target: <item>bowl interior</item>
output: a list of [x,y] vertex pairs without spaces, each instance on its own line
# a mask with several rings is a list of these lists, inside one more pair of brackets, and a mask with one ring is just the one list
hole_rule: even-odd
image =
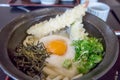
[[[15,50],[17,46],[21,43],[22,43],[26,36],[27,36],[26,31],[31,25],[33,25],[38,22],[43,21],[50,18],[55,16],[56,15],[52,15],[50,16],[46,16],[42,18],[38,19],[37,17],[37,21],[35,17],[34,19],[27,22],[21,25],[17,28],[15,30],[11,35],[11,38],[10,36],[9,41],[7,46],[8,54],[12,62],[14,63],[13,58],[15,54]],[[84,27],[91,37],[92,36],[102,39],[100,40],[102,40],[102,44],[104,44],[104,50],[106,45],[105,42],[104,37],[103,36],[97,28],[93,25],[89,23],[85,20],[84,21],[83,24],[84,22]]]

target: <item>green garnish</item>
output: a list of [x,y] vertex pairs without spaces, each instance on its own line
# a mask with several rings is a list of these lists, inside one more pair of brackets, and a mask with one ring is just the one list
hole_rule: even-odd
[[104,51],[103,46],[99,39],[92,37],[88,38],[90,37],[87,38],[83,40],[81,40],[73,41],[73,44],[72,44],[75,48],[76,53],[75,54],[75,59],[74,57],[75,62],[77,62],[78,63],[77,68],[80,74],[81,73],[87,73],[88,72],[98,64],[103,58],[103,49]]
[[66,59],[63,63],[62,65],[63,67],[68,69],[72,66],[72,62],[71,59]]

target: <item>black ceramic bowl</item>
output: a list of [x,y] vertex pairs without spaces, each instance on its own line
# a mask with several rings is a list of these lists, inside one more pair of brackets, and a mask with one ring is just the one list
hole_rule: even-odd
[[[3,28],[0,33],[0,63],[1,67],[4,71],[7,74],[14,79],[27,80],[32,80],[32,78],[26,75],[15,67],[12,62],[12,57],[14,54],[15,47],[26,37],[26,31],[30,26],[31,25],[39,21],[44,21],[42,20],[49,19],[51,17],[55,16],[56,14],[60,14],[64,12],[67,9],[63,8],[47,8],[45,9],[37,10],[26,14],[19,17],[14,20]],[[117,58],[118,54],[118,50],[119,46],[118,44],[118,40],[114,33],[107,24],[100,19],[94,16],[87,13],[83,20],[85,26],[84,27],[91,36],[96,36],[94,37],[102,38],[102,41],[104,45],[105,51],[105,53],[103,61],[95,68],[88,73],[83,76],[83,77],[77,79],[80,80],[94,80],[99,78],[105,74],[114,64]]]

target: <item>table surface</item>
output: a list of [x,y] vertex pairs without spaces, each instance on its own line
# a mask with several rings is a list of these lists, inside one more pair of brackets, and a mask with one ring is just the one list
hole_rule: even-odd
[[[120,34],[120,14],[119,16],[120,12],[120,3],[116,1],[117,2],[110,2],[115,0],[100,0],[100,1],[105,3],[109,5],[110,5],[111,9],[109,13],[109,15],[106,23],[116,32],[114,33],[118,33],[119,35],[117,35],[120,42],[120,36],[119,36]],[[1,29],[7,24],[15,18],[21,15],[27,13],[23,10],[19,9],[15,7],[7,7],[3,6],[5,7],[1,6],[3,7],[0,6],[0,29]],[[120,53],[118,57],[118,58],[115,64],[104,76],[99,79],[100,80],[120,80],[120,78],[118,79],[116,79],[116,74],[117,70],[120,75]],[[0,68],[0,80],[5,80],[6,76],[6,74],[4,74],[4,73]],[[0,4],[7,4],[6,2],[9,0],[0,0]],[[32,9],[30,8],[28,9],[32,10],[33,10],[33,6]],[[35,8],[36,10],[36,7]]]

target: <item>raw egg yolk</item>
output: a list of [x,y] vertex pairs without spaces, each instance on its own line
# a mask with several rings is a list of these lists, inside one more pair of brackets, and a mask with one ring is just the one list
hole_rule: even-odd
[[64,55],[67,49],[67,48],[66,44],[64,40],[52,40],[54,41],[50,41],[47,45],[47,49],[48,51],[53,53],[54,54],[61,56]]

